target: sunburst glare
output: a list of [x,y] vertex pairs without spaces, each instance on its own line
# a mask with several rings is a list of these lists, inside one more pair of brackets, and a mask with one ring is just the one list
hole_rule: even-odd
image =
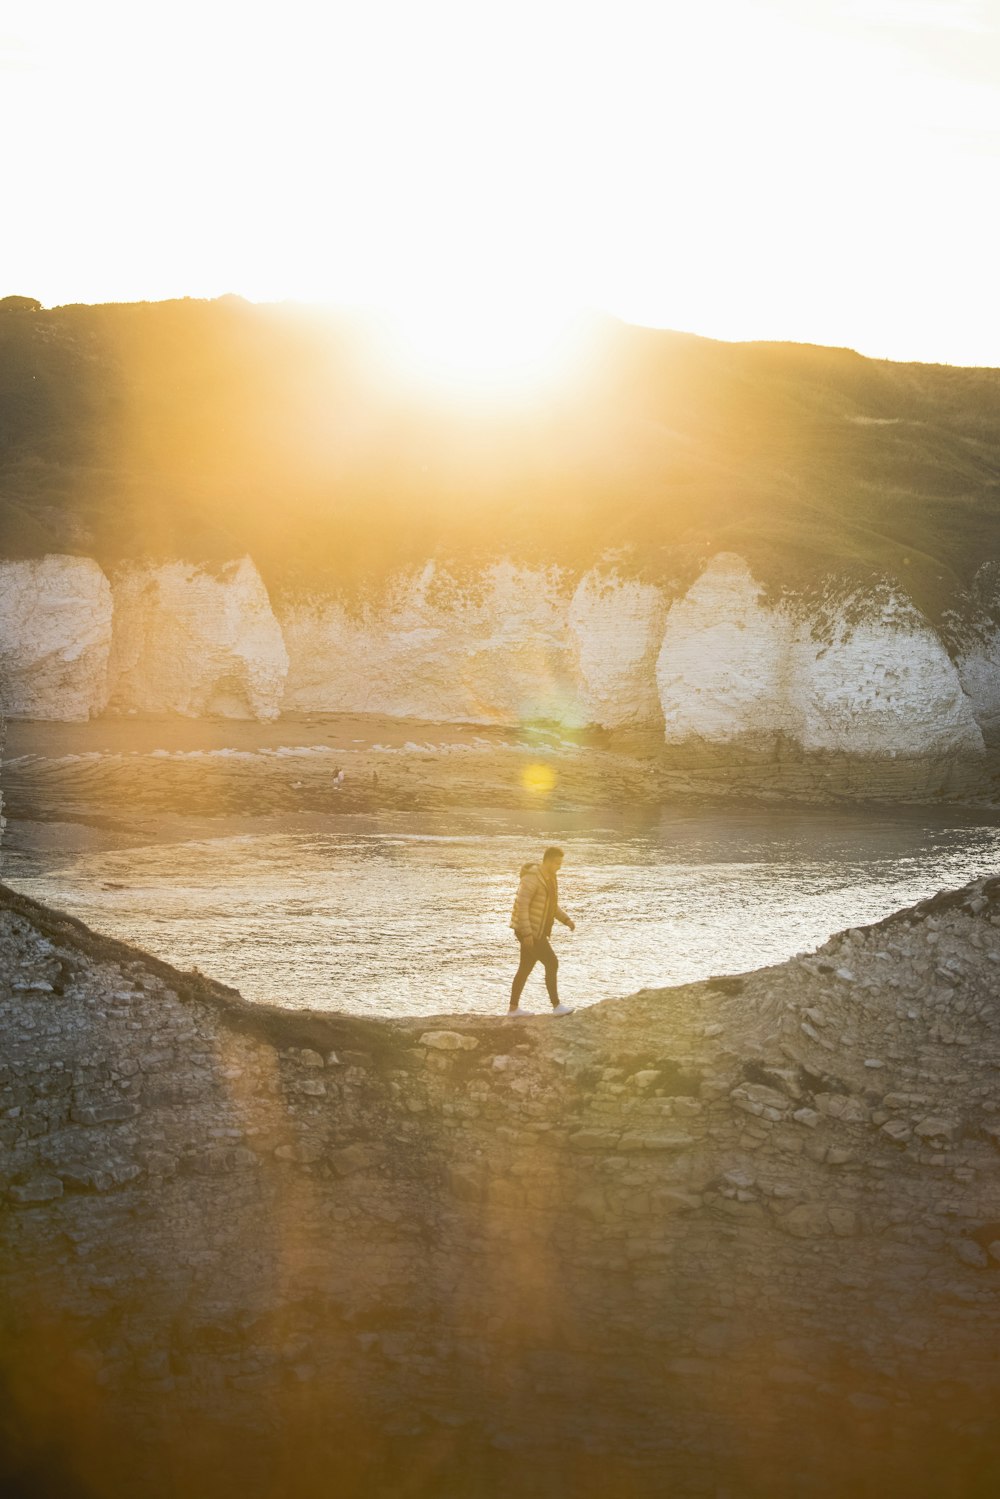
[[585,351],[583,318],[568,308],[528,297],[453,295],[444,294],[423,296],[385,309],[378,316],[380,362],[395,378],[454,397],[484,399],[528,397],[567,379]]

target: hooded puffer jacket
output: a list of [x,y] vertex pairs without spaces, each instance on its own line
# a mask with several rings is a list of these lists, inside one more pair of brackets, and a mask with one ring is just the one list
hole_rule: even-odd
[[510,924],[520,941],[549,936],[555,919],[568,926],[570,918],[558,906],[558,882],[555,874],[545,875],[540,863],[529,862],[521,867],[520,881],[512,912]]

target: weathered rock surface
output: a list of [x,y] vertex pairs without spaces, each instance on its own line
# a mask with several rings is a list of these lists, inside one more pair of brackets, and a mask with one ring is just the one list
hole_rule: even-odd
[[962,689],[969,700],[987,745],[992,748],[1000,744],[1000,630],[997,623],[1000,618],[1000,568],[994,560],[987,560],[982,563],[974,576],[966,608],[963,612],[968,615],[965,646],[958,654],[957,663]]
[[985,749],[977,715],[1000,668],[985,658],[965,663],[971,698],[938,636],[905,598],[888,592],[878,600],[859,597],[824,621],[825,634],[817,633],[815,620],[768,604],[742,557],[719,554],[685,595],[672,601],[661,587],[595,569],[583,575],[571,593],[556,570],[527,569],[500,562],[463,584],[430,564],[419,576],[396,580],[381,605],[350,610],[344,602],[319,599],[285,605],[279,612],[292,663],[283,706],[301,710],[371,712],[422,719],[516,723],[533,717],[610,728],[664,724],[669,746],[709,744],[770,752],[783,741],[807,754],[865,759],[979,757]]
[[987,745],[996,746],[1000,741],[1000,630],[987,631],[979,643],[964,653],[958,663],[962,689],[968,699]]
[[[499,560],[461,578],[435,562],[389,581],[377,600],[288,596],[275,611],[250,557],[213,571],[189,563],[121,564],[114,576],[114,626],[109,648],[110,599],[104,574],[88,559],[49,557],[40,562],[0,564],[0,682],[7,711],[20,716],[79,718],[101,712],[107,702],[117,711],[268,719],[285,712],[371,713],[428,721],[512,724],[541,719],[571,727],[663,729],[668,751],[803,760],[817,785],[853,763],[873,771],[901,760],[917,793],[944,786],[1000,738],[1000,656],[987,611],[957,667],[928,623],[901,594],[885,589],[809,610],[770,603],[742,557],[721,552],[681,597],[607,566],[578,575]],[[892,786],[858,785],[862,795],[892,794]]]
[[500,561],[463,585],[430,562],[419,575],[396,579],[380,604],[351,610],[343,601],[319,599],[281,607],[280,618],[291,659],[284,704],[287,709],[375,713],[439,721],[516,722],[534,718],[579,722],[575,693],[574,653],[566,622],[566,604],[556,570],[530,569]]
[[936,634],[904,599],[891,594],[878,604],[877,618],[872,618],[873,601],[856,600],[861,619],[851,624],[842,610],[830,623],[828,636],[816,636],[813,623],[780,606],[770,606],[742,557],[721,553],[669,612],[656,670],[668,744],[697,739],[762,748],[786,739],[806,751],[835,752],[859,757],[971,755],[983,754],[983,736],[956,669]]
[[114,632],[110,668],[112,706],[122,711],[268,719],[278,716],[288,667],[287,652],[263,582],[251,559],[246,557],[213,571],[182,562],[123,565],[114,575]]
[[285,709],[379,713],[430,720],[517,724],[534,717],[572,725],[587,723],[607,728],[657,723],[660,717],[653,670],[668,601],[660,589],[615,574],[590,571],[572,589],[556,569],[524,568],[501,560],[462,582],[431,562],[418,576],[396,579],[381,604],[350,608],[344,601],[318,599],[288,603],[278,611],[290,655],[290,672],[284,700]]
[[563,1020],[511,1024],[457,1016],[394,1022],[256,1008],[198,975],[184,975],[0,889],[0,1303],[5,1308],[0,1359],[22,1478],[61,1494],[324,1494],[678,1496],[988,1495],[997,1466],[1000,1125],[1000,880],[986,881],[833,940],[819,952],[758,973],[606,1002]]
[[761,591],[742,558],[722,553],[712,563],[686,593],[671,605],[657,664],[657,679],[668,744],[697,739],[725,743],[737,740],[769,747],[779,733],[794,739],[801,723],[794,698],[795,669],[790,623],[782,613],[760,606]]
[[87,719],[102,712],[108,697],[108,663],[112,634],[112,598],[109,583],[97,563],[87,558],[65,555],[50,555],[37,560],[0,562],[0,711],[11,717],[65,720]]
[[662,641],[664,623],[669,601],[664,592],[653,585],[595,571],[585,574],[573,594],[568,613],[569,628],[576,642],[581,716],[584,722],[610,729],[635,725],[659,725],[662,716],[656,690],[655,663]]

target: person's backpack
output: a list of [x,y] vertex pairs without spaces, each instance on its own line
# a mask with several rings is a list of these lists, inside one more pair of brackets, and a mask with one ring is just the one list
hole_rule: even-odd
[[533,866],[535,862],[530,860],[521,866],[518,878],[518,884],[515,890],[514,898],[511,911],[510,924],[511,928],[515,928],[515,924],[517,907],[517,899],[521,882],[526,874]]

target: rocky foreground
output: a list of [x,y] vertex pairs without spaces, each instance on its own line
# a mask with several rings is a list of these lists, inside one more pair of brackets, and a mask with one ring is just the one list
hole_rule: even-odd
[[601,1004],[566,1020],[511,1023],[458,1016],[388,1023],[257,1007],[197,974],[184,974],[0,887],[0,1357],[5,1493],[66,1496],[448,1495],[743,1496],[992,1496],[1000,1480],[1000,1295],[1000,878],[941,895],[776,968]]

